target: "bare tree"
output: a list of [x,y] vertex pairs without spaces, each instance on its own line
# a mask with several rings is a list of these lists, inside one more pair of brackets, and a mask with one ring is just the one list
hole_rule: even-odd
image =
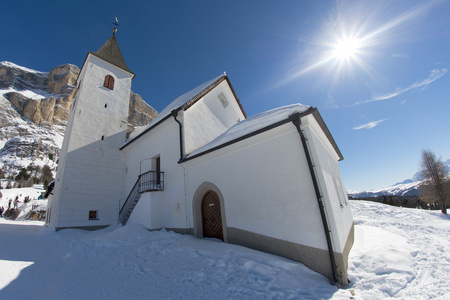
[[438,202],[440,205],[442,213],[446,214],[448,212],[446,210],[449,205],[449,183],[446,178],[447,176],[447,169],[445,164],[441,158],[437,159],[435,154],[430,150],[422,150],[421,157],[421,173],[423,181],[421,186],[421,190],[423,201],[430,202]]

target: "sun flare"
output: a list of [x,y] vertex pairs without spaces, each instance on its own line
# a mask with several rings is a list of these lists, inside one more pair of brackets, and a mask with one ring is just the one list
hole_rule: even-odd
[[338,59],[341,60],[347,60],[353,58],[357,55],[358,51],[361,47],[361,41],[355,38],[347,38],[339,41],[334,45],[333,50],[333,56]]
[[396,44],[404,38],[409,37],[409,25],[429,11],[434,6],[440,1],[425,1],[423,5],[418,5],[410,9],[387,15],[383,2],[371,1],[376,4],[369,9],[366,4],[354,5],[345,5],[338,0],[339,5],[332,9],[330,17],[319,29],[314,35],[310,36],[302,34],[298,41],[298,56],[293,61],[289,61],[289,70],[286,75],[273,89],[302,77],[307,79],[317,76],[317,82],[323,82],[330,83],[331,89],[342,86],[341,83],[347,83],[364,77],[377,83],[383,81],[385,77],[379,71],[378,59],[385,59],[387,51],[396,51],[394,50],[387,50],[391,44]]

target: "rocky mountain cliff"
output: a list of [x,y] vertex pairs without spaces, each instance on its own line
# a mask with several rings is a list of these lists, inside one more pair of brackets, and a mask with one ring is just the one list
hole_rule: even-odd
[[[76,81],[80,71],[76,65],[67,64],[55,67],[49,72],[41,72],[16,65],[10,62],[0,62],[0,161],[3,173],[10,176],[18,172],[20,168],[28,166],[32,164],[41,166],[46,164],[55,170],[73,97]],[[157,111],[150,106],[138,95],[131,92],[130,97],[130,107],[128,120],[130,127],[147,125],[158,115]]]

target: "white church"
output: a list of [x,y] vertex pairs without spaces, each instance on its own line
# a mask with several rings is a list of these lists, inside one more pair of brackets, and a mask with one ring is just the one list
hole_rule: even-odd
[[134,75],[126,65],[114,35],[96,52],[88,52],[80,73],[60,156],[53,194],[49,201],[47,223],[56,229],[75,228],[96,229],[119,224],[140,223],[150,230],[166,229],[200,238],[213,238],[285,257],[300,262],[329,278],[332,283],[347,285],[347,261],[354,237],[354,223],[338,164],[343,157],[317,109],[306,105],[296,104],[268,111],[248,118],[227,76],[222,74],[180,96],[167,106],[149,125],[129,133],[127,121],[131,84]]

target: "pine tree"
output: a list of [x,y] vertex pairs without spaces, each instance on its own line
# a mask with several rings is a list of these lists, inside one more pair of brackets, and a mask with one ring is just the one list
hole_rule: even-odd
[[51,169],[48,165],[44,165],[42,168],[42,172],[41,181],[44,182],[44,189],[46,189],[48,185],[53,179],[53,175]]

